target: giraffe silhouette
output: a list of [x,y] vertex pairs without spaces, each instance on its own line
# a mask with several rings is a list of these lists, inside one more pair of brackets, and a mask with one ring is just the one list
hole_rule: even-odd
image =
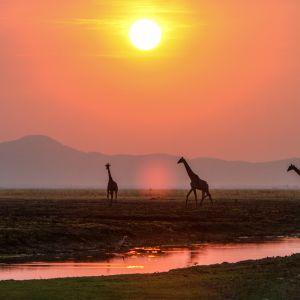
[[287,170],[287,172],[294,170],[292,171],[295,171],[300,177],[300,171],[295,165],[291,164]]
[[106,164],[106,168],[108,172],[109,179],[107,187],[107,198],[109,201],[109,195],[110,197],[110,205],[111,207],[112,203],[114,195],[115,193],[115,199],[117,199],[118,191],[118,186],[116,182],[113,179],[111,175],[110,168],[110,163]]
[[213,205],[213,201],[211,195],[209,191],[209,186],[207,182],[199,178],[199,176],[193,172],[186,160],[185,160],[182,156],[178,162],[177,161],[178,164],[183,163],[186,169],[188,175],[191,180],[190,184],[191,188],[187,195],[186,196],[186,208],[188,203],[188,199],[191,193],[193,192],[195,196],[196,206],[198,206],[197,191],[196,192],[197,189],[202,191],[202,197],[200,205],[202,205],[203,202],[206,197],[208,197]]

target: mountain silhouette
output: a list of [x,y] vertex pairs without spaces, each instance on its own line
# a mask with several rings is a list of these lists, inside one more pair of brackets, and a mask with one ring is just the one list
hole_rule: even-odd
[[[176,156],[164,154],[134,155],[109,155],[93,152],[85,152],[74,149],[46,136],[38,135],[31,135],[16,140],[0,143],[0,188],[105,188],[107,184],[107,172],[104,166],[108,162],[113,165],[114,177],[117,181],[120,188],[141,188],[145,189],[166,188],[189,188],[189,181],[184,170],[175,164],[181,155]],[[300,188],[300,179],[294,174],[287,174],[286,170],[290,163],[300,164],[299,158],[258,163],[254,163],[239,161],[230,161],[208,158],[198,158],[188,160],[194,170],[204,179],[210,182],[211,188]]]

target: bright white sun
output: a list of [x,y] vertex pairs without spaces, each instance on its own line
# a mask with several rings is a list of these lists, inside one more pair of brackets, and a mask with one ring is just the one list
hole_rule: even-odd
[[154,21],[146,19],[142,19],[137,21],[131,26],[129,34],[130,39],[133,45],[140,50],[144,50],[145,51],[150,50],[156,47],[160,43],[162,36],[162,32],[160,26]]

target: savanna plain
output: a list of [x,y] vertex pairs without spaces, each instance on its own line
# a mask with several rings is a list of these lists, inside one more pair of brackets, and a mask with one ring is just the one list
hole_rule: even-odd
[[[185,204],[185,191],[180,190],[164,191],[143,191],[131,190],[121,191],[119,199],[110,207],[106,199],[105,191],[93,190],[0,190],[0,263],[9,263],[29,261],[61,260],[65,259],[92,260],[107,256],[115,252],[124,252],[133,247],[144,246],[184,245],[204,243],[264,241],[282,236],[300,236],[300,191],[262,190],[213,190],[214,205],[206,200],[203,205],[196,207],[195,201],[191,198],[186,209]],[[142,275],[128,275],[105,277],[47,280],[25,281],[0,281],[0,294],[3,299],[196,299],[299,299],[300,291],[300,255],[296,254],[290,257],[280,258],[271,258],[255,261],[209,266],[197,266],[158,274]]]

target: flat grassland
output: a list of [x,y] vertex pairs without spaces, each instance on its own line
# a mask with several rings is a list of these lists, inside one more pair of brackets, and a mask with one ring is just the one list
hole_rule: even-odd
[[[186,191],[121,191],[119,200],[109,208],[106,198],[105,192],[96,190],[0,190],[0,262],[11,262],[23,260],[75,258],[84,258],[89,255],[96,258],[108,252],[122,251],[134,246],[177,245],[205,242],[219,242],[240,241],[246,236],[256,240],[283,235],[300,235],[300,191],[256,190],[216,190],[212,192],[215,202],[213,206],[206,200],[203,206],[196,208],[194,202],[191,198],[188,208],[185,208],[185,197]],[[119,243],[127,235],[126,243]]]
[[169,299],[173,300],[200,299],[244,299],[268,299],[272,300],[299,299],[300,291],[300,254],[285,258],[270,258],[257,261],[249,261],[233,264],[225,264],[210,266],[194,267],[187,269],[180,269],[158,274],[100,277],[65,279],[26,281],[12,281],[0,282],[0,291],[1,299],[16,300],[74,300],[78,299],[125,300],[146,299],[153,300]]

